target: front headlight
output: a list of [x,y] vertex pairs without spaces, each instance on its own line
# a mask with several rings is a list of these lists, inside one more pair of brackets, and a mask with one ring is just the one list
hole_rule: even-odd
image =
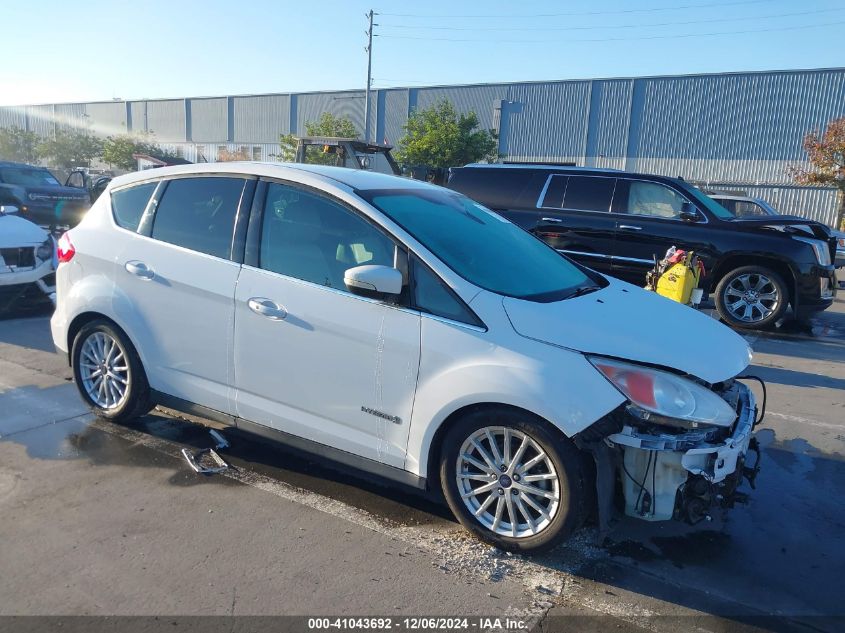
[[816,239],[793,236],[796,240],[806,243],[811,246],[815,254],[818,264],[822,266],[827,266],[831,264],[830,251],[827,243],[821,240]]
[[654,417],[656,422],[660,422],[660,418],[670,418],[666,423],[679,422],[678,426],[695,427],[700,424],[727,427],[733,423],[736,417],[736,413],[729,404],[715,393],[688,379],[667,372],[638,365],[595,356],[587,356],[588,360],[643,413],[642,418],[647,419]]
[[53,240],[50,236],[36,249],[36,255],[40,261],[48,261],[52,259],[55,248]]

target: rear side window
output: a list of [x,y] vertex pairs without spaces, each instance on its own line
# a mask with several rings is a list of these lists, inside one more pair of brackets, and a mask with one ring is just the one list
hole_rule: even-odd
[[538,174],[531,170],[491,167],[473,168],[454,168],[446,186],[480,202],[491,209],[505,209],[523,206],[535,206],[541,184],[545,182],[544,174]]
[[168,182],[162,198],[157,205],[151,236],[155,239],[221,258],[229,258],[233,236],[235,219],[245,182],[242,178],[218,177],[176,179]]
[[111,193],[111,203],[114,220],[118,226],[133,231],[137,231],[142,216],[151,197],[159,182],[150,182],[139,185],[118,190]]
[[609,212],[616,182],[616,178],[588,176],[570,176],[566,189],[563,204],[563,208],[580,210]]

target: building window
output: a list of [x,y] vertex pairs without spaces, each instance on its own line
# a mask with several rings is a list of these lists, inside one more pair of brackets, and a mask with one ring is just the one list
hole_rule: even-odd
[[253,146],[252,151],[252,160],[255,161],[261,161],[262,159],[262,148],[259,146]]
[[219,161],[223,160],[224,156],[227,154],[227,147],[224,145],[219,145],[217,148],[217,160]]

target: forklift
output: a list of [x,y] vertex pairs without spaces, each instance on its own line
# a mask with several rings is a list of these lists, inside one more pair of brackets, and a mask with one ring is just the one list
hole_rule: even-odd
[[331,137],[296,137],[295,163],[318,164],[327,164],[355,169],[359,169],[395,175],[401,175],[401,170],[391,154],[392,146],[373,144],[353,138]]

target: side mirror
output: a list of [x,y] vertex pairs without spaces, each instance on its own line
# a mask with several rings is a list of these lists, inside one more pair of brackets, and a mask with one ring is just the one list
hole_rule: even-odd
[[403,281],[401,272],[395,268],[382,265],[363,265],[345,270],[344,282],[348,290],[354,294],[371,298],[381,299],[401,294]]
[[700,215],[697,209],[689,202],[684,202],[681,209],[679,216],[681,220],[689,222],[695,222],[700,219]]
[[0,215],[10,214],[14,214],[19,213],[19,208],[14,205],[2,205],[0,208]]

